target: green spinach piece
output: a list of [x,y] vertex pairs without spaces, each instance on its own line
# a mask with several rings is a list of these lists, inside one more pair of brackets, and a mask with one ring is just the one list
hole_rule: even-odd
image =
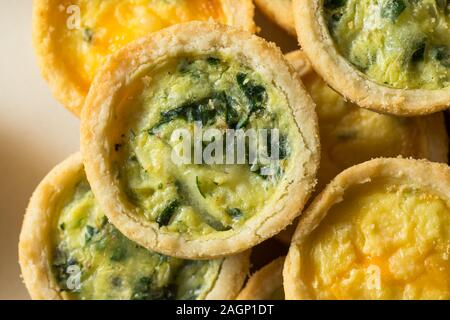
[[263,86],[255,84],[249,79],[246,74],[242,73],[238,73],[236,77],[237,82],[240,89],[241,89],[248,100],[250,105],[248,112],[245,116],[241,118],[236,126],[236,129],[240,129],[246,127],[249,121],[251,116],[255,113],[260,111],[264,109],[267,98],[267,94],[266,90]]
[[83,29],[83,40],[88,43],[91,43],[93,41],[94,33],[92,29],[88,27],[87,27]]
[[217,65],[222,61],[218,58],[212,57],[208,57],[206,60],[208,64],[213,65]]
[[381,11],[381,15],[382,17],[390,20],[394,23],[397,19],[403,12],[406,8],[407,7],[404,1],[405,0],[386,0],[383,4]]
[[228,215],[234,219],[238,219],[244,216],[243,212],[238,208],[228,208],[226,211]]
[[118,262],[122,261],[126,258],[127,254],[127,251],[125,247],[124,247],[119,243],[113,250],[112,255],[111,253],[110,259],[111,261]]
[[169,225],[170,221],[176,210],[179,206],[180,205],[178,201],[174,200],[169,203],[157,218],[156,221],[158,223],[159,227],[161,227]]
[[94,236],[98,233],[98,230],[93,227],[89,225],[87,225],[85,229],[85,243],[89,243]]
[[345,0],[325,0],[324,3],[324,7],[327,9],[333,10],[341,7],[345,5],[347,1]]
[[131,297],[132,300],[171,300],[175,299],[175,295],[173,289],[171,286],[163,288],[154,288],[152,283],[152,279],[149,277],[141,277],[134,286],[133,291]]
[[439,46],[435,46],[430,49],[430,53],[431,57],[447,68],[450,68],[450,52],[449,47],[448,47],[444,45],[437,45]]
[[436,0],[436,4],[438,8],[442,9],[446,13],[448,12],[449,6],[448,0]]

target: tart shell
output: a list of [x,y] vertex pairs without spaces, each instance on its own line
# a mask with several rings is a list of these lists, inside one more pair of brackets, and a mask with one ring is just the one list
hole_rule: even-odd
[[263,13],[289,33],[291,36],[296,36],[295,24],[294,17],[292,11],[292,0],[255,0],[256,5],[263,11]]
[[286,257],[280,257],[256,272],[256,273],[252,275],[241,292],[236,299],[239,300],[270,300],[272,295],[282,284],[282,274],[285,258]]
[[[87,175],[97,199],[105,210],[111,222],[130,239],[151,250],[176,257],[188,259],[209,259],[228,255],[244,251],[281,231],[299,215],[313,188],[320,155],[317,120],[312,100],[303,87],[300,79],[284,58],[279,49],[256,36],[225,26],[213,23],[193,22],[171,27],[135,42],[113,55],[98,74],[89,93],[82,116],[81,133],[81,144]],[[235,232],[231,231],[223,232],[219,236],[196,239],[187,239],[181,235],[160,232],[157,224],[144,221],[133,215],[133,209],[125,201],[121,201],[124,197],[117,181],[114,177],[108,158],[114,147],[107,134],[108,121],[112,118],[115,100],[120,89],[126,85],[130,74],[133,74],[143,66],[148,67],[163,60],[184,53],[207,54],[215,51],[221,51],[238,58],[241,62],[257,71],[267,79],[275,83],[283,90],[292,109],[296,124],[303,138],[306,149],[299,158],[294,160],[300,164],[293,171],[289,182],[277,189],[283,191],[278,201],[272,207],[267,207]]]
[[404,116],[409,116],[431,114],[446,109],[450,106],[450,88],[435,90],[413,89],[396,89],[380,85],[370,80],[339,53],[329,33],[325,19],[322,13],[322,0],[294,0],[293,9],[298,37],[301,46],[317,73],[335,90],[349,100],[362,107],[380,112]]
[[[87,94],[86,89],[79,86],[72,81],[66,71],[62,68],[60,59],[53,45],[52,30],[51,25],[50,8],[59,4],[58,0],[33,0],[33,46],[34,46],[42,76],[48,82],[54,96],[59,102],[76,116],[79,117]],[[254,6],[251,0],[221,0],[223,10],[227,20],[227,24],[253,33],[256,29],[254,22]],[[64,50],[63,47],[58,50]]]
[[346,170],[337,176],[315,199],[302,216],[292,239],[290,248],[283,271],[284,287],[287,300],[306,299],[311,299],[305,284],[300,280],[302,255],[300,247],[326,216],[331,207],[342,201],[345,193],[350,187],[369,183],[376,178],[393,178],[424,189],[433,190],[433,193],[450,203],[450,167],[445,164],[440,164],[434,163],[424,160],[416,160],[397,158],[379,158],[357,165]]
[[[52,170],[43,180],[34,192],[26,211],[20,236],[19,249],[19,261],[24,282],[32,299],[37,300],[61,300],[65,299],[52,275],[51,264],[52,251],[51,246],[51,234],[54,220],[57,213],[58,199],[64,191],[66,186],[75,184],[84,172],[81,154],[77,153],[71,156]],[[209,300],[222,299],[234,299],[240,290],[247,276],[249,268],[249,251],[241,254],[225,258],[222,264],[216,283],[205,298]]]

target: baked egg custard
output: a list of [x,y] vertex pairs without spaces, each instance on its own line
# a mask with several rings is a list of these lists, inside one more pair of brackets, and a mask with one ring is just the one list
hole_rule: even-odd
[[[93,85],[82,116],[82,148],[87,168],[87,174],[96,195],[113,223],[130,238],[155,251],[186,258],[203,258],[219,256],[245,250],[283,229],[298,213],[313,185],[318,155],[318,141],[313,103],[280,52],[257,37],[214,24],[196,22],[170,28],[122,50],[109,61]],[[247,131],[276,130],[279,139],[275,144],[263,143],[258,146],[256,162],[237,162],[234,152],[239,153],[228,134]],[[174,161],[173,154],[179,152],[180,142],[188,144],[188,160],[181,163]],[[219,142],[219,148],[214,150],[215,159],[212,163],[201,157],[211,149],[211,142]],[[278,159],[260,163],[269,148],[278,149]],[[196,140],[196,132],[214,133],[209,138],[205,135]],[[194,151],[202,147],[202,152],[198,159]],[[190,40],[193,35],[202,40],[197,43]],[[160,52],[153,50],[154,46],[159,46]],[[184,129],[184,136],[176,135]]]
[[450,173],[448,166],[424,161],[396,159],[378,159],[350,168],[338,176],[316,199],[301,219],[293,239],[284,271],[284,280],[287,298],[292,299],[450,299],[450,201],[449,197]]
[[250,31],[254,31],[253,14],[253,6],[250,0],[239,1],[233,0],[122,0],[39,0],[34,2],[34,40],[42,71],[61,103],[76,114],[80,114],[83,103],[96,72],[110,54],[121,48],[128,43],[153,32],[178,23],[196,20],[212,20],[225,24],[229,24]]
[[[25,282],[33,299],[108,300],[153,300],[180,299],[187,300],[213,298],[233,298],[243,283],[248,265],[248,254],[224,259],[196,261],[178,259],[149,251],[126,238],[110,223],[98,205],[86,179],[81,162],[81,156],[77,154],[68,159],[54,170],[41,184],[36,191],[30,203],[25,219],[20,242],[20,261]],[[233,275],[238,284],[224,283],[221,279]]]

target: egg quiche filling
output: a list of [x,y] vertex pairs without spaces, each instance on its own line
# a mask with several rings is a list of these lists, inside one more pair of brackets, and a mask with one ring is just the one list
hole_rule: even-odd
[[433,193],[414,187],[398,183],[395,179],[378,178],[369,183],[350,188],[346,193],[343,200],[332,207],[319,225],[302,245],[302,271],[300,276],[311,296],[317,299],[450,299],[450,208],[447,202]]
[[[300,151],[293,142],[302,140],[285,94],[272,83],[267,81],[255,71],[225,55],[219,53],[202,56],[186,56],[171,60],[152,72],[151,78],[145,69],[139,73],[121,100],[118,110],[134,110],[123,114],[123,127],[113,129],[116,141],[113,159],[116,164],[116,172],[128,201],[136,208],[136,214],[151,223],[157,223],[162,232],[181,233],[189,239],[238,228],[261,211],[280,191],[276,187],[287,178],[285,174],[293,165],[292,161]],[[266,129],[267,135],[262,139],[258,134],[257,161],[251,162],[247,152],[242,163],[237,162],[238,151],[229,133],[246,132],[252,129],[256,132]],[[183,141],[193,150],[187,163],[174,162],[172,156]],[[216,160],[209,163],[195,158],[195,149],[200,146],[204,156],[209,150]],[[279,159],[261,162],[263,155],[270,156],[276,147]],[[196,140],[195,135],[200,129],[204,132],[213,132],[212,136],[205,135]],[[278,131],[278,139],[269,139],[273,128]],[[186,130],[188,137],[174,135],[177,130]],[[245,153],[251,149],[246,144]],[[247,144],[251,144],[250,138],[245,140]],[[230,150],[234,150],[230,158]]]
[[323,9],[328,28],[338,50],[345,58],[370,79],[379,84],[398,89],[427,89],[431,90],[447,88],[450,83],[450,7],[448,1],[434,0],[323,0]]
[[417,145],[420,134],[416,119],[412,118],[403,118],[380,114],[357,106],[344,100],[339,94],[334,91],[314,72],[310,72],[302,78],[308,91],[317,105],[316,109],[319,117],[319,124],[322,148],[321,163],[319,173],[319,183],[323,186],[343,170],[355,164],[379,157],[395,157],[399,155],[406,157],[419,157]]
[[124,236],[109,222],[96,202],[87,180],[84,176],[63,198],[57,208],[59,214],[55,215],[54,228],[52,239],[53,247],[52,273],[64,297],[68,299],[85,300],[109,299],[118,300],[127,299],[140,300],[185,299],[204,299],[211,290],[215,283],[221,270],[222,260],[196,261],[182,260],[154,253],[143,248],[129,240]]
[[53,50],[58,56],[58,62],[72,82],[78,86],[80,90],[86,93],[98,69],[103,63],[108,55],[130,42],[153,32],[178,23],[196,20],[205,20],[212,19],[219,22],[226,23],[226,18],[222,9],[222,5],[220,0],[102,0],[59,0],[59,5],[52,5],[50,9],[50,27],[52,31],[53,45]]

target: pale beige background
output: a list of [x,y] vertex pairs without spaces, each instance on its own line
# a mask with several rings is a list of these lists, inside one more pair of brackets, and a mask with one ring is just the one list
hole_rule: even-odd
[[[29,198],[32,192],[41,179],[57,164],[79,148],[78,120],[62,107],[54,100],[46,83],[40,76],[36,63],[31,43],[31,16],[32,0],[0,0],[0,149],[0,299],[27,299],[28,296],[20,278],[20,273],[17,261],[17,245],[22,218]],[[284,32],[270,23],[258,13],[256,22],[263,27],[261,35],[276,41],[286,51],[296,49],[296,41],[286,36]]]

